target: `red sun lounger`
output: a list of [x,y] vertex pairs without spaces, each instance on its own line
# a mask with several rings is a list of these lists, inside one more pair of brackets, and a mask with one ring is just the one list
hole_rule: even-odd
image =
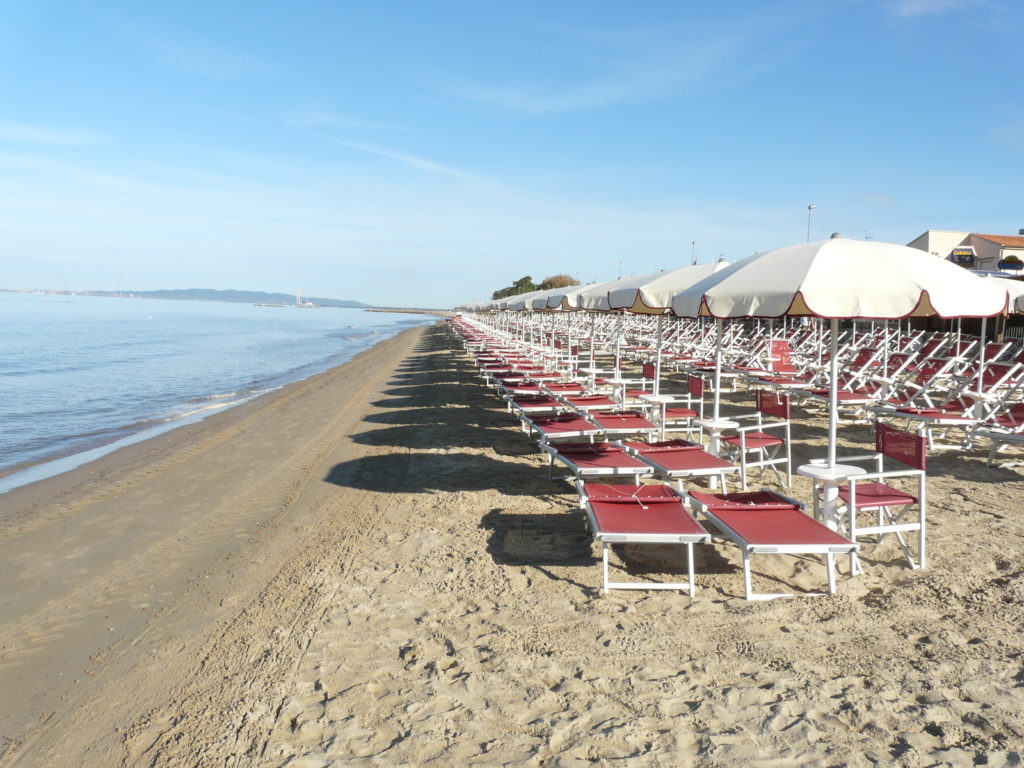
[[641,435],[653,436],[659,428],[641,414],[634,411],[613,412],[615,413],[597,412],[592,414],[591,418],[604,434],[610,436]]
[[585,389],[582,384],[572,382],[558,383],[553,383],[545,382],[542,385],[545,390],[553,396],[568,395],[582,395]]
[[621,444],[602,442],[598,443],[545,445],[544,449],[549,455],[551,468],[556,460],[566,465],[579,481],[585,478],[625,476],[633,478],[635,485],[639,483],[640,476],[652,473],[650,466],[626,452]]
[[701,445],[683,440],[673,440],[653,443],[629,442],[623,444],[642,461],[649,465],[654,471],[656,476],[676,483],[676,487],[682,492],[684,478],[703,477],[717,477],[721,483],[722,489],[726,487],[726,474],[739,472],[739,466],[706,452]]
[[541,395],[542,396],[519,396],[508,399],[509,409],[524,414],[534,414],[546,412],[550,413],[559,411],[564,408],[564,404],[558,400],[550,397]]
[[542,446],[553,440],[581,438],[587,438],[592,440],[601,433],[601,429],[580,415],[573,413],[565,413],[552,416],[546,416],[526,417],[524,422],[530,430],[537,432],[540,436]]
[[[780,494],[770,491],[724,494],[716,494],[690,491],[692,509],[702,513],[716,526],[723,536],[739,546],[743,560],[745,595],[746,600],[764,600],[798,595],[791,593],[755,593],[752,588],[750,557],[754,554],[821,554],[825,562],[828,578],[828,594],[835,594],[834,558],[836,554],[845,554],[853,556],[859,546],[803,513],[801,504]],[[825,593],[800,593],[804,596],[818,596]]]
[[620,407],[618,402],[604,395],[559,395],[559,398],[565,403],[568,408],[581,413],[586,413],[591,411],[600,410],[611,411]]
[[[578,486],[594,537],[602,543],[603,575],[603,592],[613,589],[671,589],[686,590],[692,598],[695,593],[693,543],[710,541],[710,536],[683,505],[683,499],[667,485],[610,485],[580,482]],[[688,581],[672,583],[654,582],[610,582],[608,554],[611,545],[616,543],[649,543],[685,545],[688,565]]]

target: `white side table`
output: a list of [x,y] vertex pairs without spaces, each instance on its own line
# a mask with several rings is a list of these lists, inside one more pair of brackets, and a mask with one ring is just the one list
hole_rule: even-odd
[[821,483],[823,508],[822,512],[824,524],[833,531],[838,530],[838,506],[839,486],[851,477],[866,474],[866,469],[860,466],[838,464],[830,467],[823,464],[807,464],[798,467],[797,474],[811,479],[814,484]]
[[651,393],[642,395],[638,398],[645,402],[650,403],[658,407],[659,411],[659,440],[664,440],[665,436],[665,415],[666,405],[674,400],[672,395]]
[[[693,422],[704,430],[708,432],[709,436],[709,452],[717,457],[719,453],[720,437],[723,432],[730,429],[734,429],[739,427],[739,422],[731,420],[719,418],[720,419],[705,419],[697,420]],[[709,478],[709,487],[712,491],[717,489],[717,479],[713,476]]]

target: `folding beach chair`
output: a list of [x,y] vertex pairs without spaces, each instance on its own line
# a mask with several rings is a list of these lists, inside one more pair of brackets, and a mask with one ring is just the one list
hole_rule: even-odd
[[647,464],[654,470],[655,476],[675,484],[679,491],[683,492],[683,480],[700,477],[713,478],[720,482],[722,489],[726,488],[726,476],[740,471],[737,465],[709,453],[699,444],[683,440],[673,440],[649,443],[635,442],[625,442],[624,446],[639,459]]
[[[843,463],[865,461],[873,464],[876,471],[851,477],[847,484],[839,487],[839,499],[845,507],[846,515],[845,534],[854,541],[866,536],[877,536],[879,542],[884,535],[894,534],[912,570],[923,568],[926,563],[926,464],[927,442],[924,436],[903,431],[882,422],[876,422],[875,453],[841,458]],[[903,534],[916,531],[918,538],[916,559]],[[912,480],[912,492],[892,484],[901,477]],[[864,512],[872,519],[871,523],[862,525],[860,521]],[[815,491],[815,518],[819,513],[819,498]],[[897,469],[887,470],[886,465],[897,464]],[[856,572],[862,571],[856,560],[854,566]]]
[[560,443],[556,445],[544,445],[543,449],[549,456],[549,478],[551,478],[554,464],[557,461],[567,466],[577,481],[593,478],[630,477],[638,486],[641,476],[653,474],[651,467],[628,453],[620,443],[596,442],[594,443]]
[[753,591],[750,558],[755,554],[822,555],[827,570],[828,594],[835,594],[834,558],[838,554],[851,555],[851,562],[858,545],[835,532],[805,514],[799,502],[772,491],[765,490],[751,493],[710,493],[690,491],[691,507],[711,521],[721,534],[740,548],[743,560],[745,599],[750,600],[767,600],[781,597],[804,596],[819,596],[827,593],[757,593]]
[[[695,594],[693,543],[710,541],[710,535],[694,518],[683,504],[683,498],[667,485],[642,485],[638,486],[610,485],[580,482],[578,486],[582,506],[586,511],[593,536],[602,544],[603,576],[603,591],[607,592],[611,589],[660,589],[685,590],[692,598]],[[682,545],[686,547],[688,581],[672,583],[656,582],[613,582],[609,580],[609,550],[612,544],[663,544]]]
[[[1024,403],[1019,402],[1003,405],[999,412],[990,415],[974,429],[973,436],[991,440],[991,445],[988,456],[987,465],[991,467],[999,450],[1008,445],[1024,445]],[[1016,465],[1020,462],[1013,462],[1006,465]]]
[[688,437],[697,430],[693,423],[694,419],[704,419],[704,381],[701,377],[691,375],[687,377],[688,393],[684,394],[671,394],[671,400],[664,403],[661,414],[664,431],[684,431]]
[[[739,462],[743,491],[747,490],[747,469],[760,469],[759,477],[763,476],[765,469],[770,469],[782,485],[790,487],[792,482],[790,413],[790,397],[763,390],[755,390],[756,411],[752,414],[733,416],[732,420],[755,420],[754,425],[734,429],[735,434],[725,434],[719,439],[725,450]],[[779,471],[778,466],[785,466],[785,480]],[[773,420],[766,422],[765,417]]]

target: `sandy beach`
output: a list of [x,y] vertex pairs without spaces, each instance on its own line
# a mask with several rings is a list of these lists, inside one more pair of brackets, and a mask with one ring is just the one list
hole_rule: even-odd
[[[984,450],[934,452],[929,458],[929,566],[911,571],[894,542],[864,546],[865,574],[850,578],[843,564],[838,596],[747,603],[735,546],[697,546],[697,597],[674,592],[600,592],[600,559],[569,484],[548,478],[547,464],[443,325],[408,330],[338,368],[0,498],[0,766],[296,766],[405,765],[852,766],[1019,765],[1024,755],[1024,535],[1022,470],[986,466]],[[768,588],[819,589],[824,578],[820,560],[766,555],[755,562],[755,580]],[[635,578],[669,579],[686,572],[677,548],[617,549],[614,563]],[[803,413],[794,426],[794,464],[823,454],[825,418]],[[864,452],[872,440],[869,426],[843,424],[839,451]],[[726,409],[750,410],[748,392],[726,398]],[[797,477],[791,494],[809,502],[809,482]]]

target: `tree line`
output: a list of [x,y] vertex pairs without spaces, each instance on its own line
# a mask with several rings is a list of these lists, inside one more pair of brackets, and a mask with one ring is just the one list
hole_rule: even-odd
[[533,291],[567,287],[576,285],[580,282],[565,274],[558,274],[546,278],[539,283],[535,284],[531,276],[525,276],[515,281],[509,286],[494,291],[491,298],[496,299],[528,293]]

